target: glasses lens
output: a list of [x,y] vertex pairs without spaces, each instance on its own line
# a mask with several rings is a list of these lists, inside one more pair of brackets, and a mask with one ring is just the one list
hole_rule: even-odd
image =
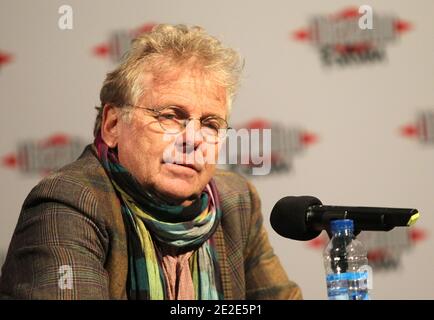
[[[184,114],[180,114],[176,109],[172,108],[168,108],[159,112],[158,121],[162,129],[167,133],[176,134],[182,132],[185,128],[189,121]],[[218,143],[220,140],[225,138],[227,131],[228,127],[227,123],[223,118],[217,117],[212,116],[201,120],[201,133],[206,141],[212,143]]]
[[175,118],[169,115],[163,115],[163,114],[158,117],[158,120],[162,129],[168,133],[178,133],[182,131],[183,130],[183,126],[182,121],[178,120]]
[[203,119],[201,123],[201,132],[207,142],[217,143],[218,142],[226,136],[227,128],[228,128],[227,123],[224,119],[217,117],[208,117],[210,118]]

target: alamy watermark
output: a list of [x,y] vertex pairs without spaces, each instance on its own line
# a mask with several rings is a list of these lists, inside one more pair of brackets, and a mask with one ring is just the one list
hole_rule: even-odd
[[58,8],[58,14],[60,14],[60,16],[58,20],[58,25],[59,29],[64,30],[72,30],[73,28],[73,10],[71,6],[69,5],[63,5]]
[[363,5],[359,7],[358,12],[363,15],[359,18],[358,22],[359,28],[363,30],[368,30],[366,29],[372,30],[373,28],[373,10],[371,6],[367,5]]
[[271,167],[271,129],[229,129],[222,134],[219,134],[220,138],[218,142],[214,143],[203,141],[198,149],[194,147],[195,142],[200,131],[196,131],[192,126],[187,126],[184,133],[172,134],[165,133],[163,137],[163,141],[170,141],[163,153],[163,161],[167,163],[188,164],[202,166],[206,164],[229,165],[237,164],[242,165],[249,165],[252,169],[252,175],[265,175],[270,173]]
[[69,265],[62,265],[61,267],[60,265],[58,272],[59,276],[58,285],[61,290],[72,290],[73,288],[73,274],[72,267]]

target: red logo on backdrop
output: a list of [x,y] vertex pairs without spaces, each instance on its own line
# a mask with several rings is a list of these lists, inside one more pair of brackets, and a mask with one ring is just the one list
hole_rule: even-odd
[[320,54],[322,63],[327,66],[331,66],[335,65],[342,66],[358,64],[364,64],[383,61],[386,57],[386,45],[395,41],[404,33],[411,29],[410,23],[401,19],[392,16],[373,14],[373,29],[361,29],[359,26],[359,19],[363,16],[359,12],[358,8],[348,8],[331,15],[313,16],[310,20],[308,27],[297,30],[292,33],[292,38],[297,41],[309,43],[318,49]]
[[400,127],[400,131],[401,135],[407,138],[418,140],[421,144],[434,144],[434,111],[423,111],[418,114],[415,122]]
[[[293,168],[293,158],[297,155],[302,154],[306,148],[318,142],[319,138],[316,134],[297,127],[287,127],[275,122],[271,122],[263,119],[254,119],[244,124],[235,126],[237,130],[242,129],[246,129],[251,132],[254,128],[260,131],[270,128],[271,138],[270,154],[266,155],[262,143],[269,143],[262,138],[259,152],[265,161],[270,161],[270,173],[290,172]],[[255,166],[251,160],[248,164],[243,164],[240,160],[235,164],[229,164],[227,169],[244,174],[251,174],[251,168]],[[227,144],[226,153],[230,156],[231,152],[236,152],[238,160],[242,159],[244,150],[239,146],[235,149],[229,150]],[[247,150],[248,153],[252,150],[253,146]],[[250,153],[247,157],[251,157]],[[262,167],[265,164],[261,163]]]
[[0,71],[1,69],[1,68],[10,63],[13,61],[13,57],[12,54],[8,53],[5,52],[0,50]]
[[[401,267],[401,258],[404,253],[412,250],[417,243],[426,239],[427,237],[427,232],[423,229],[412,227],[410,228],[396,228],[388,232],[368,232],[370,231],[361,232],[357,237],[364,245],[367,248],[369,265],[375,270],[394,270]],[[324,249],[329,240],[327,235],[324,231],[320,236],[308,242],[308,246],[315,249],[320,250]]]
[[110,58],[112,62],[116,63],[120,61],[125,52],[127,52],[130,47],[132,40],[141,34],[146,32],[150,32],[156,24],[154,23],[146,23],[140,27],[132,30],[118,30],[112,31],[109,40],[105,43],[100,44],[94,47],[93,50],[94,55],[103,58]]
[[2,157],[2,165],[8,168],[14,169],[26,174],[40,174],[44,175],[48,173],[56,170],[67,164],[76,160],[83,150],[86,144],[82,139],[64,134],[55,134],[43,140],[28,140],[18,143],[16,152],[8,154]]

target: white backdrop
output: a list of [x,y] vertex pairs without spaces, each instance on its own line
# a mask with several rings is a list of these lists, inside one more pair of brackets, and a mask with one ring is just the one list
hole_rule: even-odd
[[[106,72],[115,66],[109,58],[99,57],[92,52],[96,46],[109,42],[110,36],[115,30],[131,30],[148,23],[181,23],[201,25],[229,45],[239,50],[246,60],[243,82],[232,112],[232,123],[244,123],[254,118],[266,119],[287,126],[302,127],[315,133],[320,139],[294,158],[292,170],[252,179],[261,195],[265,219],[272,243],[290,277],[300,284],[306,299],[325,299],[326,295],[321,253],[304,243],[283,239],[273,232],[267,220],[275,201],[286,195],[315,195],[327,204],[408,207],[420,209],[421,217],[417,225],[426,236],[403,254],[400,268],[374,273],[374,299],[434,299],[434,278],[432,274],[434,235],[434,143],[424,143],[402,136],[399,130],[401,126],[416,122],[418,112],[426,110],[434,111],[434,2],[430,0],[401,1],[383,0],[360,2],[346,1],[240,1],[158,0],[141,1],[99,0],[25,1],[0,0],[0,52],[13,58],[0,60],[0,103],[2,112],[0,130],[0,158],[15,152],[20,141],[42,140],[58,132],[90,142],[99,91]],[[376,13],[393,15],[411,23],[411,28],[385,47],[387,58],[379,63],[326,67],[321,64],[318,51],[309,42],[297,41],[290,35],[295,31],[308,26],[311,15],[330,15],[348,7],[369,4]],[[0,168],[0,250],[5,254],[24,199],[42,175],[26,175],[16,168],[3,164]],[[58,26],[58,8],[65,3],[73,8],[73,30],[60,30]]]

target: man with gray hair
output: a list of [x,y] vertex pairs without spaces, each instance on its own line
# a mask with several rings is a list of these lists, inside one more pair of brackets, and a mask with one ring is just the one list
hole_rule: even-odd
[[259,198],[253,186],[239,175],[215,169],[217,156],[228,129],[227,119],[242,69],[240,58],[234,50],[225,47],[199,27],[158,25],[153,30],[138,37],[119,66],[106,77],[100,95],[101,101],[94,129],[95,142],[87,146],[79,159],[45,178],[32,190],[25,201],[10,246],[0,281],[0,296],[4,298],[38,299],[301,299],[301,291],[295,283],[289,280],[271,247],[263,223]]

